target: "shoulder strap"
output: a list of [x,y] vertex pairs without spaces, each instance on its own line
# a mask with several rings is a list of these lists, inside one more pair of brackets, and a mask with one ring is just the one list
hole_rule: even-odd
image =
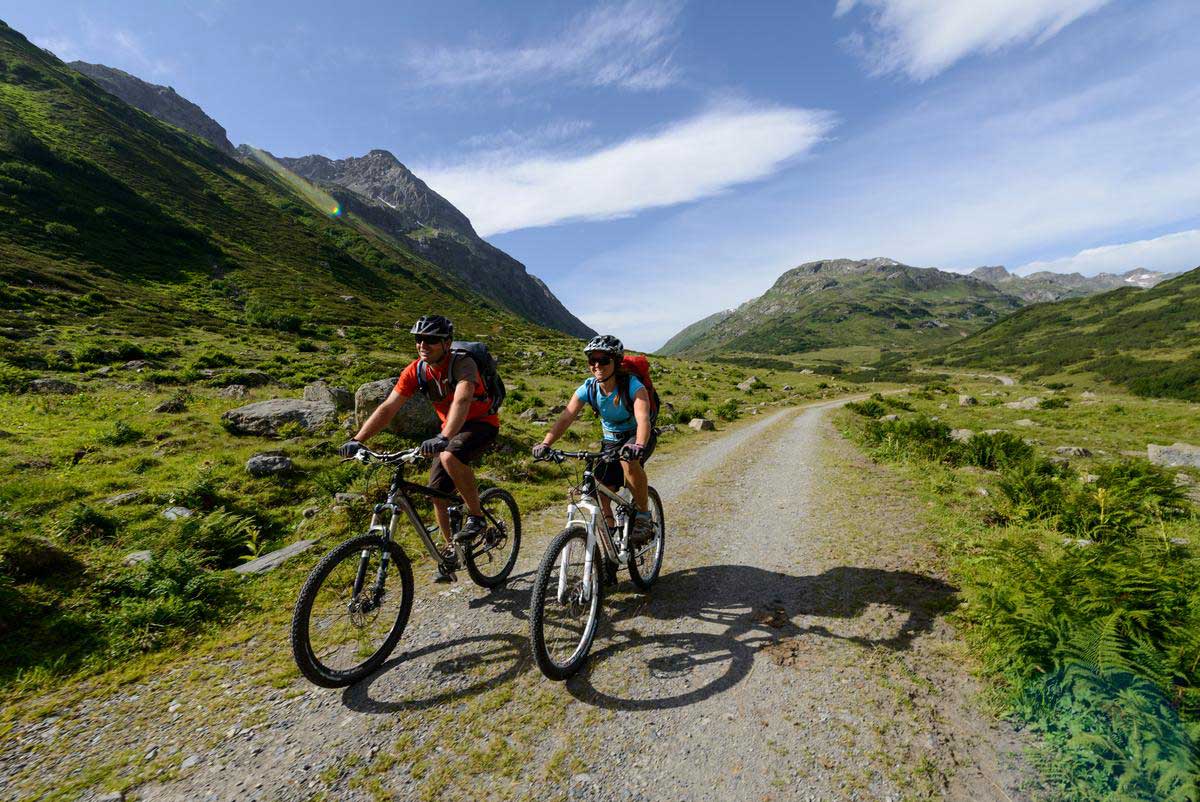
[[588,402],[595,413],[599,414],[598,395],[597,384],[594,378],[590,378],[585,381],[586,394]]
[[416,373],[418,388],[422,393],[427,393],[427,375],[426,371],[427,367],[425,360],[420,360],[417,366]]
[[618,397],[628,416],[633,416],[633,402],[630,391],[632,374],[628,373],[618,378]]

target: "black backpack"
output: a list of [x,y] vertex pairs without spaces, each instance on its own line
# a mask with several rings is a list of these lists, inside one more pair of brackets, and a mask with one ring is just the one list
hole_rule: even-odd
[[[506,395],[506,388],[497,371],[496,362],[485,343],[468,341],[453,341],[451,345],[451,354],[447,374],[452,378],[455,361],[459,356],[465,355],[471,357],[476,364],[486,392],[476,395],[476,400],[491,399],[489,414],[496,414]],[[427,363],[423,360],[418,364],[417,373],[418,388],[424,393],[427,387]]]

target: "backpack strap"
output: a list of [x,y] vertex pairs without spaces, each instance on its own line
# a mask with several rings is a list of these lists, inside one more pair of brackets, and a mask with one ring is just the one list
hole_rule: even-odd
[[427,366],[425,360],[420,360],[417,366],[416,373],[418,388],[420,392],[427,395],[427,385],[428,381],[427,376]]
[[595,378],[589,378],[585,383],[587,399],[588,403],[596,414],[599,415],[598,394]]

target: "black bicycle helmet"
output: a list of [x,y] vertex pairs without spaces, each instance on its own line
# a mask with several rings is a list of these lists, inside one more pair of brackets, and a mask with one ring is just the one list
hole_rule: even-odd
[[453,336],[453,323],[447,318],[440,315],[430,315],[419,318],[412,328],[411,333],[415,335],[434,336],[450,340]]
[[590,340],[584,348],[585,355],[594,352],[604,352],[612,354],[616,361],[620,362],[624,355],[624,347],[621,341],[613,335],[598,335]]

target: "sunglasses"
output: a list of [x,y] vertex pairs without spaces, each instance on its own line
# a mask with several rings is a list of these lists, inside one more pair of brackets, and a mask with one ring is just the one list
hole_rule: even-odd
[[609,356],[603,356],[599,357],[588,357],[588,362],[589,366],[606,366],[612,363],[613,359]]
[[415,340],[417,344],[426,344],[431,345],[443,342],[443,338],[435,336],[421,335],[416,335]]

